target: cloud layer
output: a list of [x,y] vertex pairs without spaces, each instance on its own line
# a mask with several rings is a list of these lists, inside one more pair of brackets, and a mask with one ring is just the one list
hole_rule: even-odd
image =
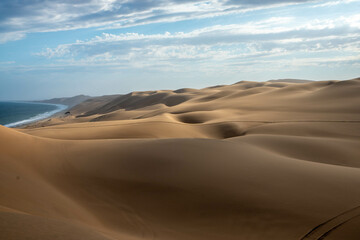
[[103,0],[79,0],[75,1],[67,0],[1,0],[0,5],[0,43],[23,38],[26,33],[55,31],[95,27],[118,28],[152,23],[157,22],[170,22],[188,19],[208,17],[250,10],[263,7],[276,6],[280,4],[294,4],[313,1],[315,0],[207,0]]
[[360,0],[192,0],[27,0],[1,0],[0,5],[0,87],[0,99],[36,99],[49,97],[82,94],[98,95],[149,89],[192,87],[202,87],[219,84],[230,83],[244,79],[249,80],[265,80],[277,78],[332,79],[347,79],[360,76],[360,15],[357,10],[360,6]]
[[65,64],[109,65],[127,67],[137,67],[141,68],[159,66],[168,67],[191,66],[190,62],[200,64],[204,71],[213,68],[212,64],[226,66],[239,66],[257,64],[268,61],[272,58],[283,57],[272,62],[283,61],[290,57],[295,58],[299,65],[309,64],[324,63],[320,56],[326,54],[327,62],[332,62],[334,58],[340,61],[349,61],[360,60],[360,55],[355,53],[360,53],[360,13],[351,16],[322,20],[314,19],[300,24],[294,19],[290,17],[274,17],[259,21],[255,21],[241,24],[217,25],[198,29],[186,33],[182,32],[144,35],[137,33],[115,34],[105,33],[90,40],[60,45],[55,48],[49,48],[37,54],[41,56],[56,60]]

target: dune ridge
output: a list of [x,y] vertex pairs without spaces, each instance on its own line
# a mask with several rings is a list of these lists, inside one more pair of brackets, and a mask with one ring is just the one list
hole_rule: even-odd
[[188,89],[136,92],[124,95],[94,98],[85,101],[68,110],[73,114],[39,122],[22,129],[10,129],[0,126],[0,239],[124,239],[134,240],[139,239],[230,239],[259,240],[274,239],[360,239],[358,212],[345,213],[360,206],[360,80],[307,82],[286,79],[266,82],[254,82],[242,81],[234,84],[198,89]]

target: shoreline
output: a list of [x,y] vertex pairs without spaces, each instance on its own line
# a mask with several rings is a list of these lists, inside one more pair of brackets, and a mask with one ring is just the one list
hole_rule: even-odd
[[49,105],[56,106],[57,108],[53,110],[38,114],[32,117],[26,119],[3,125],[4,126],[10,128],[23,127],[29,124],[33,124],[34,123],[51,117],[52,116],[69,108],[67,105],[59,104],[44,103],[21,101],[11,101],[13,102],[26,104],[27,103],[45,105]]

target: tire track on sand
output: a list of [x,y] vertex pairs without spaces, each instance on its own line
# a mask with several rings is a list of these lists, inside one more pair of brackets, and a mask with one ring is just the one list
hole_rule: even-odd
[[303,237],[302,236],[301,240],[322,240],[326,238],[330,233],[342,225],[351,220],[359,216],[360,216],[360,206],[356,206],[358,207],[353,208],[338,215],[322,223],[314,228]]

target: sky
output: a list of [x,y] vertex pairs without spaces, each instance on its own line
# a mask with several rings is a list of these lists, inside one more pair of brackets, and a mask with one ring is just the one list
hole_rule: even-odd
[[342,80],[360,77],[360,0],[180,0],[4,0],[0,0],[0,100],[37,100],[58,97],[68,97],[80,94],[95,96],[109,94],[127,93],[133,91],[164,89],[176,89],[186,87],[199,88],[221,84],[231,84],[242,80],[255,81],[289,78],[317,80]]

